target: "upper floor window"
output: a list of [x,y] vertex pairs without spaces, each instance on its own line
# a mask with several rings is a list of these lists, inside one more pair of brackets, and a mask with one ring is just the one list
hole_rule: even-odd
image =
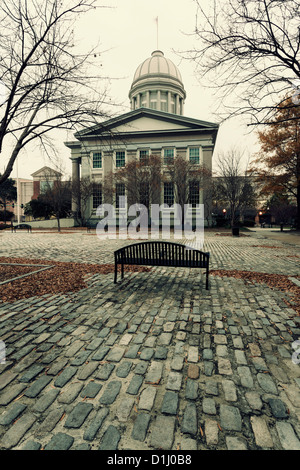
[[174,160],[174,149],[164,149],[164,164],[168,164],[173,162]]
[[93,168],[102,168],[102,153],[100,152],[93,152]]
[[194,148],[189,148],[189,159],[191,163],[198,164],[200,163],[200,148],[198,147],[192,147]]
[[139,158],[141,163],[146,163],[149,157],[149,151],[148,149],[144,149],[139,151]]
[[125,151],[116,151],[116,166],[117,168],[124,167],[125,165]]

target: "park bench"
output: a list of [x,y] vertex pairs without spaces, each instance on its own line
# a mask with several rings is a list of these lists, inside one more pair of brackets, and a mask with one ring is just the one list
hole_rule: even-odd
[[19,225],[12,226],[12,231],[16,232],[17,228],[18,229],[24,230],[27,229],[28,232],[31,232],[32,229],[30,225],[28,224],[17,224]]
[[121,278],[124,278],[124,265],[136,265],[159,266],[181,267],[196,268],[202,268],[206,269],[206,289],[208,289],[209,261],[210,254],[196,249],[186,247],[185,245],[175,243],[159,241],[149,241],[126,246],[114,252],[115,264],[114,283],[117,283],[117,273],[118,265],[121,264]]

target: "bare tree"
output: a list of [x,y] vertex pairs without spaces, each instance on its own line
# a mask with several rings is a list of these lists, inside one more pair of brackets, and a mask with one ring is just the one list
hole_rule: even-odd
[[53,187],[48,189],[42,196],[42,200],[47,203],[52,207],[52,212],[57,221],[58,233],[61,229],[60,219],[70,216],[71,212],[71,181],[63,181],[60,176],[58,179],[54,181]]
[[229,212],[231,227],[234,227],[238,222],[238,220],[243,210],[248,207],[252,207],[255,203],[256,198],[254,188],[251,182],[251,178],[247,174],[247,170],[243,171],[241,165],[242,154],[234,150],[232,150],[227,153],[218,156],[217,168],[216,187],[216,198],[226,206],[229,208]]
[[64,178],[62,162],[58,162],[56,169],[47,168],[44,172],[43,179],[40,184],[44,183],[40,188],[40,194],[38,197],[38,201],[43,205],[50,209],[50,214],[56,218],[59,233],[61,229],[60,219],[70,216],[71,212],[71,181]]
[[126,164],[125,167],[117,169],[114,173],[106,177],[104,193],[114,200],[116,197],[116,189],[118,184],[123,186],[128,199],[129,205],[137,203],[138,204],[142,204],[149,209],[149,204],[159,202],[159,198],[161,187],[161,157],[157,155],[153,154],[141,161],[139,160],[134,160]]
[[93,195],[95,188],[95,182],[88,177],[84,177],[79,180],[74,180],[71,185],[72,191],[72,200],[75,201],[78,208],[77,212],[73,214],[78,223],[82,226],[86,226],[85,225],[91,214],[88,214],[88,206]]
[[167,163],[167,172],[163,180],[173,182],[174,192],[174,201],[181,206],[182,212],[182,222],[184,225],[184,218],[185,214],[184,209],[185,204],[200,204],[200,191],[204,189],[205,183],[205,179],[210,177],[211,173],[208,169],[201,165],[192,163],[194,162],[188,160],[183,156],[178,155],[175,159]]
[[250,117],[250,124],[268,123],[278,106],[278,96],[283,96],[288,92],[293,99],[294,106],[298,106],[300,101],[300,59],[299,55],[300,45],[299,23],[300,17],[299,0],[212,0],[209,4],[211,10],[207,9],[200,0],[195,0],[197,7],[197,16],[195,33],[198,43],[193,50],[189,51],[188,56],[196,61],[198,74],[218,90],[221,96],[221,101],[225,108],[225,117],[247,113]]
[[7,208],[8,203],[12,203],[17,200],[17,190],[15,184],[16,184],[15,180],[14,180],[10,178],[6,180],[4,184],[0,186],[0,205],[3,209],[3,218],[5,224],[6,222],[8,213]]
[[213,222],[213,218],[214,202],[216,199],[216,185],[214,179],[211,174],[206,174],[204,178],[203,179],[203,196],[204,212],[208,228]]
[[0,177],[0,184],[8,178],[12,171],[14,163],[19,153],[32,142],[39,142],[48,153],[53,147],[49,136],[54,129],[75,130],[82,126],[94,124],[97,118],[105,116],[103,108],[105,97],[99,90],[100,77],[93,73],[99,54],[94,50],[84,54],[75,53],[74,32],[74,23],[78,16],[96,7],[96,0],[73,0],[69,2],[57,0],[2,0],[0,6],[0,86],[0,152],[8,152],[8,162],[3,173]]

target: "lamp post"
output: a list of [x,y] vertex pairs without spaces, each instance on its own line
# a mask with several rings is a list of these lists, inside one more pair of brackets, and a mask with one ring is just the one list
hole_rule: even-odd
[[17,220],[19,225],[20,223],[20,204],[19,195],[20,197],[19,190],[20,192],[19,184],[18,167],[18,156],[16,160],[17,179]]
[[222,210],[224,219],[226,220],[226,215],[227,211],[225,208]]
[[264,228],[264,224],[261,218],[262,214],[263,216],[263,211],[259,211],[258,216],[259,214],[259,221],[261,225],[261,228]]

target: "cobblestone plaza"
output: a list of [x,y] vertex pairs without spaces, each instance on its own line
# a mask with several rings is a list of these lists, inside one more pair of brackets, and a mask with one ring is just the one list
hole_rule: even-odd
[[[198,269],[154,267],[145,272],[126,272],[123,282],[113,283],[113,273],[89,276],[83,289],[66,293],[47,294],[0,303],[0,339],[5,348],[5,361],[0,366],[0,449],[91,450],[300,450],[300,343],[300,316],[290,293],[267,284],[214,273],[210,274],[210,290],[206,290]],[[257,230],[240,237],[223,236],[212,231],[206,232],[203,250],[211,253],[211,270],[247,271],[282,276],[298,285],[300,273],[299,236],[291,235],[275,239],[266,238],[263,231]],[[75,233],[0,233],[0,257],[98,264],[113,264],[113,251],[134,240],[99,240],[96,235],[79,231]],[[1,284],[0,290],[5,291],[7,284]]]

